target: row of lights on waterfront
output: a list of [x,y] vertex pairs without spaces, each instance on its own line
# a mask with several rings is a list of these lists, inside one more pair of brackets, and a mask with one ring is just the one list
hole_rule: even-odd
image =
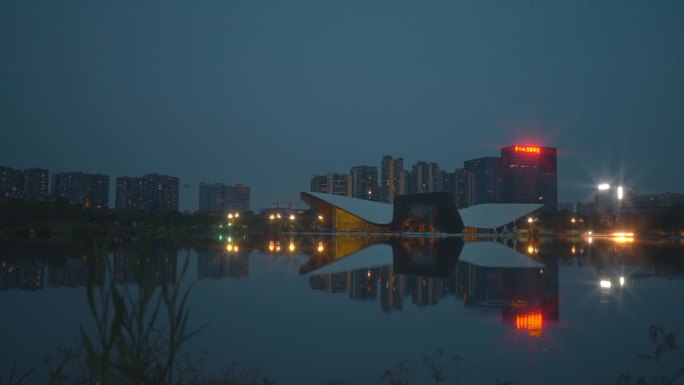
[[[269,219],[271,221],[273,221],[277,219],[279,220],[282,219],[282,215],[279,213],[275,213],[277,214],[270,214]],[[294,221],[296,218],[297,217],[293,214],[290,214],[288,218],[290,221]]]

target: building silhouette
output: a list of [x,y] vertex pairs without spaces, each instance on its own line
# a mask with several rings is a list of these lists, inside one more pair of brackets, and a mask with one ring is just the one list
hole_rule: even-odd
[[38,200],[47,200],[49,197],[49,173],[47,169],[35,168],[25,169],[23,173],[24,175],[24,181],[23,185],[24,191],[24,199],[33,201]]
[[378,180],[378,171],[377,167],[367,166],[357,166],[351,168],[350,174],[351,178],[351,183],[352,197],[362,199],[376,201],[380,200]]
[[144,209],[146,200],[144,196],[142,178],[138,177],[116,177],[115,204],[115,209]]
[[251,211],[251,190],[249,186],[242,185],[238,184],[234,185],[227,185],[219,183],[215,183],[211,184],[202,182],[200,183],[199,206],[199,211],[219,213],[234,212],[244,212]]
[[558,204],[557,193],[557,148],[547,147],[512,145],[501,149],[501,170],[500,175],[501,181],[502,203],[538,203],[545,204],[547,208],[556,209]]
[[429,163],[424,161],[420,161],[413,165],[409,176],[408,193],[419,193],[443,191],[442,185],[443,185],[440,173],[440,167],[435,163]]
[[389,155],[385,155],[382,160],[381,167],[381,201],[389,203],[393,203],[396,196],[405,194],[407,191],[407,175],[403,165],[403,158],[394,159]]
[[449,193],[457,207],[462,208],[472,206],[474,201],[474,182],[473,175],[462,169],[455,169],[455,172],[447,172],[444,170],[441,171],[442,186],[442,190]]
[[351,197],[352,195],[352,184],[351,175],[347,174],[333,173],[327,173],[329,174],[313,176],[311,180],[310,191]]
[[486,203],[501,203],[500,165],[501,158],[497,157],[482,157],[475,159],[464,161],[464,170],[471,174],[474,182],[474,195],[473,204],[476,205]]
[[68,204],[81,204],[86,208],[107,208],[109,199],[109,176],[101,174],[94,174],[78,172],[53,173],[52,180],[51,190],[53,197],[65,199]]
[[0,199],[18,199],[23,198],[24,188],[24,174],[22,170],[4,166],[0,166]]
[[179,181],[178,177],[156,174],[147,174],[142,177],[116,177],[115,208],[120,209],[157,210],[168,209],[178,211]]
[[456,206],[462,208],[469,207],[474,205],[475,197],[475,187],[474,176],[463,168],[455,170],[456,188]]

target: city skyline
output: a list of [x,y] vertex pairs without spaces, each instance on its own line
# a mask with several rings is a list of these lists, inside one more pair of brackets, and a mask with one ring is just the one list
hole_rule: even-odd
[[684,4],[675,0],[646,4],[620,2],[488,3],[339,2],[335,3],[296,0],[289,2],[177,2],[143,7],[133,3],[72,3],[61,7],[38,1],[0,3],[0,51],[8,60],[0,61],[0,122],[3,147],[0,164],[18,169],[45,168],[52,173],[78,171],[116,176],[155,173],[180,177],[180,211],[198,209],[200,182],[251,185],[253,211],[272,206],[272,202],[299,202],[298,192],[308,190],[311,175],[348,171],[351,165],[379,166],[383,153],[403,158],[406,166],[425,160],[454,171],[464,160],[498,155],[498,149],[512,143],[558,148],[558,202],[590,201],[599,182],[636,186],[641,193],[684,192],[684,180],[670,175],[683,159],[679,146],[684,118],[684,52],[680,49],[684,28]]
[[[402,157],[394,158],[390,155],[383,155],[380,167],[364,165],[351,166],[349,173],[328,172],[322,175],[315,175],[309,178],[308,188],[299,191],[313,191],[355,197],[353,190],[358,188],[354,173],[360,170],[372,169],[377,175],[369,178],[376,183],[371,188],[375,191],[373,200],[387,201],[382,192],[383,186],[381,174],[378,170],[387,167],[387,172],[394,170],[397,174],[395,182],[403,187],[395,193],[401,195],[419,192],[438,191],[450,192],[459,207],[495,202],[513,202],[512,197],[505,197],[502,187],[508,183],[505,175],[500,175],[502,156],[512,151],[522,154],[520,160],[528,158],[527,154],[545,154],[542,159],[552,152],[552,170],[552,180],[556,180],[556,158],[557,148],[541,147],[522,144],[510,144],[500,149],[501,156],[483,156],[463,161],[461,167],[452,170],[441,168],[437,163],[420,160],[411,166],[406,166]],[[179,211],[192,212],[205,210],[212,211],[217,209],[204,207],[202,202],[210,198],[204,190],[209,186],[220,186],[224,188],[245,188],[247,193],[245,202],[229,204],[230,210],[258,212],[280,207],[305,208],[306,203],[299,199],[287,201],[275,201],[268,205],[258,207],[251,204],[251,187],[240,184],[231,185],[218,182],[200,182],[198,187],[184,184],[175,176],[160,175],[161,177],[174,179],[176,185],[171,206]],[[42,179],[52,175],[58,177],[64,174],[80,174],[106,177],[113,180],[107,188],[109,192],[104,201],[111,208],[135,208],[129,204],[125,207],[124,201],[129,198],[119,197],[119,187],[123,180],[140,180],[153,176],[160,177],[158,173],[149,173],[141,178],[127,176],[113,177],[99,173],[89,174],[81,171],[63,172],[56,172],[37,167],[22,170],[4,165],[0,166],[5,171],[18,172],[24,188],[34,188],[37,171]],[[435,176],[439,179],[439,184],[421,191],[411,191],[416,188],[413,174],[417,168],[429,167],[437,168]],[[560,201],[552,199],[552,206],[558,209],[571,207],[570,211],[579,212],[579,204],[592,205],[602,186],[594,184],[586,186],[590,191],[588,198],[583,201]],[[194,188],[198,191],[197,197],[198,205],[193,209],[178,207],[183,197],[182,191],[188,192]],[[50,187],[42,198],[53,199],[60,193],[54,191],[54,182],[50,176]],[[623,189],[623,183],[615,183],[616,179],[606,178],[600,180],[604,187],[611,184],[616,188]],[[681,191],[665,190],[645,193],[644,197],[673,193],[681,196]],[[463,179],[467,176],[462,173],[469,174],[473,179],[468,186],[464,181],[456,183],[456,179],[450,182],[447,178]],[[31,192],[20,189],[18,198],[31,200]],[[640,186],[624,185],[624,189],[629,189],[635,195]],[[553,197],[557,197],[557,186],[547,192]],[[487,177],[488,173],[491,180],[477,182],[478,177]],[[471,192],[457,191],[464,188],[476,188]],[[481,190],[474,187],[478,182],[484,186]],[[458,203],[465,198],[473,200]],[[356,198],[369,199],[370,195]],[[446,187],[446,183],[455,183],[450,187]],[[384,176],[391,179],[393,174],[388,174]],[[328,191],[329,186],[335,186],[332,191]],[[496,186],[496,191],[486,190]],[[476,194],[487,194],[479,198]],[[531,202],[528,197],[523,202]],[[179,184],[183,186],[183,190],[179,189]],[[0,198],[12,198],[8,195]],[[556,186],[555,182],[548,186]],[[23,198],[24,193],[30,194]],[[489,170],[480,176],[484,170]]]

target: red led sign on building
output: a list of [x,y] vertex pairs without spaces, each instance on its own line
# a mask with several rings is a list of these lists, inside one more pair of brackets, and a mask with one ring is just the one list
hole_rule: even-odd
[[514,150],[515,152],[534,153],[539,154],[542,152],[541,151],[540,147],[534,146],[523,146],[516,145],[514,146]]

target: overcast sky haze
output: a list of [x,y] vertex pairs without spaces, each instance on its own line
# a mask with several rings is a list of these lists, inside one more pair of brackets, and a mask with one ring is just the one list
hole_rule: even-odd
[[383,154],[404,158],[406,168],[423,159],[451,171],[476,156],[498,156],[500,148],[515,143],[558,147],[559,202],[589,201],[597,182],[607,180],[637,187],[642,193],[684,192],[684,153],[684,1],[324,1],[16,1],[0,0],[0,165],[18,168],[41,167],[54,171],[101,172],[114,178],[157,172],[181,178],[181,210],[197,210],[200,181],[250,185],[252,189],[252,209],[259,210],[276,202],[299,201],[299,191],[308,190],[311,175],[348,171],[352,165],[379,166]]

